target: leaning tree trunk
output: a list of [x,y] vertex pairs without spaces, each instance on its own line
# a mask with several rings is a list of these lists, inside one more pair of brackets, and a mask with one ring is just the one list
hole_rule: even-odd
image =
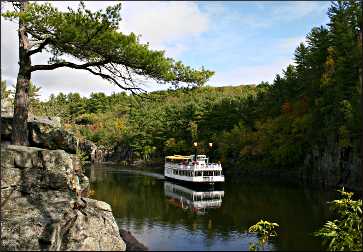
[[[17,79],[14,110],[14,114],[12,126],[12,143],[18,145],[28,145],[28,129],[27,125],[28,113],[28,96],[29,86],[31,75],[31,61],[30,56],[28,52],[30,48],[27,34],[27,30],[26,23],[19,18],[19,28],[18,32],[19,42],[19,70]],[[20,3],[20,11],[24,11],[28,3],[24,1]]]

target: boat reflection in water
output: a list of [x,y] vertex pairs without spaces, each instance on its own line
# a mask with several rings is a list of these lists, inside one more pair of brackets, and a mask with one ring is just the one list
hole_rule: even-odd
[[213,188],[205,189],[193,189],[173,183],[166,181],[164,183],[164,191],[165,195],[170,203],[176,206],[184,209],[188,209],[195,213],[200,214],[205,214],[207,209],[213,208],[217,208],[221,207],[222,203],[222,199],[224,196],[224,190],[214,190]]

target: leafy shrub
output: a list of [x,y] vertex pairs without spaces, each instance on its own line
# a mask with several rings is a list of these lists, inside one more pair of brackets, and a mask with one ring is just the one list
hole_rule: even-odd
[[253,244],[253,243],[250,244],[249,249],[251,251],[258,251],[259,249],[264,250],[264,248],[269,239],[277,236],[276,228],[280,226],[276,223],[272,223],[268,221],[262,220],[261,220],[249,228],[248,231],[250,233],[256,233],[259,239],[259,241],[258,242]]
[[327,246],[328,250],[335,251],[362,251],[362,200],[358,200],[356,201],[352,199],[353,193],[344,191],[344,187],[342,190],[338,190],[341,195],[341,199],[335,200],[329,203],[331,204],[331,208],[337,215],[337,219],[331,221],[327,221],[324,225],[319,231],[315,232],[315,236],[319,237],[323,240],[323,244]]

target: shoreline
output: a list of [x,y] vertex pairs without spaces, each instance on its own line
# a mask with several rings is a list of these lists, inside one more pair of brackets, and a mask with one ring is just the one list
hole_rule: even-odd
[[123,229],[119,228],[119,232],[121,237],[125,243],[126,245],[126,251],[149,251],[148,247],[147,247],[134,237],[131,232]]
[[[273,180],[277,179],[294,184],[307,186],[313,188],[317,188],[320,190],[334,190],[339,189],[342,187],[357,193],[362,194],[363,192],[362,188],[358,187],[354,185],[349,185],[342,183],[333,184],[332,181],[327,180],[321,176],[319,177],[311,177],[306,174],[301,173],[301,170],[297,169],[293,169],[289,170],[274,168],[269,169],[261,168],[256,168],[252,169],[248,168],[242,169],[232,169],[227,167],[223,170],[226,177],[230,177],[232,180],[234,176],[244,177],[252,179],[256,178]],[[93,163],[89,162],[89,165],[93,166],[102,165],[106,165],[119,166],[123,168],[128,168],[136,171],[156,171],[163,172],[163,163],[153,161],[149,162],[139,160],[129,165],[126,165],[120,162],[110,161],[103,162],[97,163]]]

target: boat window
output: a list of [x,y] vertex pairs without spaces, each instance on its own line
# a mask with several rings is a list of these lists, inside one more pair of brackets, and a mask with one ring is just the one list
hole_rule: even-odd
[[204,171],[203,174],[203,176],[213,176],[213,171]]

